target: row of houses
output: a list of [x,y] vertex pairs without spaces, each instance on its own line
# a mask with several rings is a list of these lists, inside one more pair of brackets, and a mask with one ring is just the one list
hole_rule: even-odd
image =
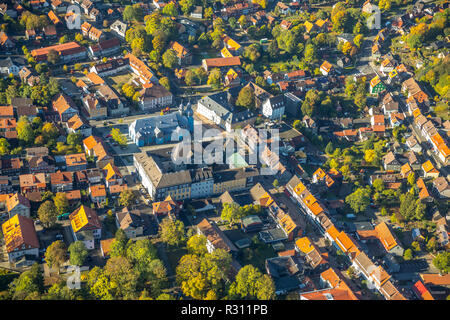
[[[300,205],[307,218],[314,223],[325,237],[348,257],[358,274],[361,275],[388,300],[406,299],[398,290],[390,279],[391,277],[381,266],[377,266],[367,255],[356,241],[344,231],[339,231],[329,217],[328,209],[308,190],[298,177],[294,176],[286,186],[287,195]],[[387,248],[394,249],[398,244],[392,248],[393,242],[389,246],[387,241],[386,243]],[[381,227],[380,229],[386,231],[386,228]]]

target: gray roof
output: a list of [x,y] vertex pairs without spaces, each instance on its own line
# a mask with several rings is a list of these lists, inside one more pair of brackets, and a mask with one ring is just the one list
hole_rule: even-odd
[[130,125],[129,130],[130,133],[134,133],[135,135],[140,134],[140,136],[154,136],[156,132],[154,130],[158,128],[161,132],[165,134],[169,134],[178,127],[185,127],[187,124],[185,119],[178,112],[174,112],[166,115],[157,116],[141,119],[136,120]]
[[221,118],[223,122],[227,122],[232,124],[247,120],[255,116],[250,110],[242,108],[235,106],[232,100],[238,97],[239,92],[242,87],[238,86],[225,91],[218,93],[205,97],[204,97],[199,101],[205,106],[213,111]]

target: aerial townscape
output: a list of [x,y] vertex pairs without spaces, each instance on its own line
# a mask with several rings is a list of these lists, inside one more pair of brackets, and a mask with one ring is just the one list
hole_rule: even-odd
[[0,300],[450,300],[450,90],[450,7],[446,0],[150,0],[1,0],[0,13]]

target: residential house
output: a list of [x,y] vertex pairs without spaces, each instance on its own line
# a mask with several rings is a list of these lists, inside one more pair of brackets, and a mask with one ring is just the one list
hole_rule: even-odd
[[393,152],[389,152],[382,158],[383,164],[383,166],[385,170],[389,170],[400,171],[401,169],[401,164]]
[[412,135],[406,139],[406,143],[410,150],[417,153],[422,151],[422,147],[421,146],[418,142],[414,136],[415,135]]
[[376,239],[381,242],[383,247],[387,253],[394,254],[398,256],[403,256],[404,249],[402,247],[400,243],[393,232],[391,231],[389,227],[385,222],[381,222],[372,230],[358,230],[357,233],[358,237],[364,242],[372,239]]
[[127,28],[127,24],[119,20],[116,20],[110,27],[111,32],[115,33],[118,36],[122,39],[124,40],[126,35]]
[[275,120],[281,120],[282,116],[284,115],[285,109],[285,104],[284,95],[277,95],[277,96],[269,98],[262,104],[262,111],[263,115],[270,119]]
[[87,162],[86,155],[83,153],[77,153],[79,154],[74,154],[66,155],[65,157],[66,163],[66,167],[67,171],[76,172],[82,170],[86,170],[87,166]]
[[19,176],[20,189],[21,189],[22,194],[38,191],[38,192],[42,192],[46,190],[47,186],[45,177],[45,173],[37,173],[35,174],[24,174]]
[[107,197],[106,188],[104,185],[91,185],[89,188],[89,192],[91,200],[93,203],[97,203],[99,205],[105,202]]
[[322,74],[326,76],[327,75],[332,71],[333,67],[329,62],[325,60],[320,67],[320,70]]
[[26,83],[30,86],[33,86],[39,84],[40,79],[36,72],[33,71],[35,70],[30,70],[30,69],[24,66],[20,69],[19,74],[20,80]]
[[18,76],[19,74],[20,69],[20,65],[15,62],[10,58],[12,57],[8,57],[5,59],[0,60],[0,74],[5,75],[3,76],[8,76],[11,74],[15,75],[13,76]]
[[450,186],[447,179],[444,177],[437,177],[433,182],[433,187],[436,192],[439,196],[441,198],[450,198]]
[[158,221],[162,221],[165,217],[169,217],[173,220],[177,219],[179,213],[181,209],[181,208],[180,204],[174,201],[170,195],[165,198],[165,200],[157,202],[153,202],[152,207],[153,205],[152,212]]
[[430,160],[427,160],[426,162],[422,164],[422,172],[425,178],[429,178],[427,177],[434,178],[438,178],[439,176],[439,172],[434,166]]
[[103,168],[104,174],[104,179],[107,187],[109,187],[113,185],[120,185],[122,184],[124,180],[119,168],[114,165],[110,163],[109,163]]
[[95,240],[99,240],[101,237],[101,231],[102,227],[101,222],[96,212],[92,209],[82,204],[81,206],[70,214],[69,217],[74,238],[75,241],[82,241],[85,245],[88,250],[91,250],[95,248]]
[[192,63],[192,53],[186,48],[176,41],[172,41],[169,45],[169,49],[171,49],[175,51],[178,59],[178,64],[181,66],[188,65]]
[[143,85],[143,89],[140,92],[139,102],[139,106],[142,110],[146,111],[153,110],[157,110],[172,105],[173,101],[173,94],[165,88],[158,84],[149,83]]
[[74,116],[74,115],[79,114],[78,109],[72,99],[68,96],[64,94],[60,94],[53,100],[52,105],[54,110],[59,114],[61,122],[65,122]]
[[238,249],[236,247],[217,225],[214,221],[210,221],[205,218],[197,226],[197,230],[198,234],[203,234],[206,238],[206,245],[207,249],[210,253],[219,248],[225,250],[233,255],[237,254]]
[[0,45],[3,50],[6,50],[6,52],[11,52],[11,48],[12,50],[15,46],[15,45],[11,38],[3,31],[1,31],[0,34]]
[[420,87],[413,77],[410,78],[402,82],[402,90],[403,92],[407,92],[407,97],[414,97],[416,101],[420,104],[421,103],[428,103],[428,96]]
[[385,90],[386,88],[386,87],[379,77],[380,76],[375,76],[370,82],[370,93],[373,94],[377,94]]
[[[121,47],[119,39],[114,37],[106,40],[99,40],[99,42],[100,43],[89,46],[88,51],[88,55],[93,58],[96,59],[98,58],[110,56],[119,52]],[[121,70],[116,70],[117,73]]]
[[66,63],[70,62],[77,61],[86,57],[86,49],[82,46],[75,42],[67,42],[69,43],[59,44],[47,47],[36,49],[31,51],[31,54],[37,62],[46,61],[49,52],[53,50],[57,52],[60,58],[59,63]]
[[141,60],[136,57],[132,54],[129,53],[123,58],[128,59],[131,70],[138,76],[141,83],[144,84],[158,84],[158,79],[148,66]]
[[220,68],[218,69],[240,66],[241,62],[239,57],[227,57],[225,58],[217,58],[203,59],[202,61],[202,65],[203,67],[207,72],[214,68]]
[[130,210],[126,207],[116,213],[116,223],[117,227],[123,230],[128,239],[133,239],[137,237],[143,236],[144,232],[145,225],[144,220],[140,211],[138,210]]
[[76,114],[66,122],[66,125],[68,129],[69,133],[80,133],[85,137],[92,135],[92,128],[84,118],[79,116],[80,115]]
[[68,191],[74,190],[73,189],[73,182],[74,184],[73,172],[69,171],[65,172],[57,171],[59,172],[51,173],[50,176],[51,189],[53,193]]
[[120,98],[112,88],[106,85],[100,85],[97,90],[98,95],[105,103],[108,109],[108,115],[116,117],[120,115],[125,115],[129,113],[129,108],[122,102]]
[[34,225],[34,221],[30,218],[17,214],[2,224],[2,231],[7,254],[10,262],[14,262],[24,256],[30,256],[36,259],[39,257],[39,242]]
[[300,266],[296,262],[293,257],[289,256],[280,256],[278,257],[270,258],[265,260],[265,266],[267,274],[271,277],[274,282],[276,295],[286,294],[291,291],[298,290],[302,285],[300,274]]
[[45,173],[54,172],[55,170],[55,159],[51,156],[33,156],[28,160],[28,164],[31,173],[40,173],[38,172]]
[[29,200],[25,197],[18,193],[14,194],[6,197],[6,208],[9,214],[9,218],[11,218],[16,215],[19,215],[24,216],[29,218],[30,216],[30,212],[31,206]]

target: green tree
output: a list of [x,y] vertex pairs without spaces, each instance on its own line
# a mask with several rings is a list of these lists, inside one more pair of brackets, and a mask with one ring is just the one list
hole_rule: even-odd
[[47,61],[53,65],[59,62],[60,58],[59,53],[55,50],[51,49],[47,55]]
[[47,228],[51,227],[56,224],[58,213],[57,209],[55,205],[52,201],[48,200],[43,203],[40,206],[38,210],[38,216],[43,225]]
[[426,248],[428,252],[432,253],[436,252],[437,248],[436,238],[435,237],[431,237],[428,241],[426,245]]
[[9,154],[10,150],[9,151],[10,145],[6,138],[0,138],[0,155],[4,155]]
[[416,176],[414,172],[412,172],[408,175],[407,179],[408,183],[410,186],[414,186],[416,181]]
[[115,141],[120,145],[125,146],[123,145],[127,145],[127,139],[125,135],[120,132],[120,129],[114,128],[112,128],[111,133],[110,133],[114,141]]
[[194,71],[192,70],[187,70],[184,78],[185,84],[189,86],[193,86],[197,84],[197,77]]
[[353,40],[354,44],[359,48],[360,48],[364,39],[362,34],[359,34],[355,36]]
[[120,228],[116,230],[116,232],[114,241],[111,244],[110,255],[111,257],[116,256],[125,256],[127,248],[127,245],[128,239],[124,231]]
[[57,192],[53,200],[58,213],[61,214],[66,213],[69,207],[69,203],[65,193],[61,192]]
[[34,263],[31,269],[25,271],[21,273],[19,277],[14,280],[11,285],[11,290],[13,295],[13,299],[18,300],[23,300],[27,299],[33,295],[39,294],[43,292],[44,286],[44,281],[43,272],[41,267],[38,263]]
[[406,249],[404,252],[403,258],[406,260],[411,260],[413,257],[413,251],[410,249]]
[[171,220],[170,218],[166,218],[162,220],[160,225],[161,229],[160,230],[160,236],[163,242],[164,242],[171,246],[178,246],[186,241],[184,226],[183,222],[178,220]]
[[142,21],[144,16],[143,11],[140,5],[138,4],[134,4],[136,5],[130,5],[126,6],[123,12],[123,19],[126,21],[138,21],[138,22]]
[[370,188],[364,188],[360,187],[355,191],[349,195],[345,198],[345,202],[350,206],[355,213],[357,213],[365,211],[370,204],[370,197],[371,193]]
[[381,179],[375,179],[372,184],[372,185],[376,191],[381,192],[383,191],[385,187],[384,185],[384,181]]
[[270,300],[274,298],[275,294],[275,286],[272,280],[269,275],[265,274],[264,275],[255,267],[251,265],[247,265],[240,269],[237,275],[235,280],[230,287],[229,294],[231,297],[235,297],[239,299],[249,299]]
[[207,253],[206,242],[206,238],[205,236],[200,234],[196,234],[189,238],[187,242],[187,248],[190,253],[193,254],[201,256]]
[[325,149],[325,152],[330,155],[331,154],[334,152],[334,147],[332,142],[330,141],[327,145]]
[[83,138],[83,134],[82,136],[81,132],[77,132],[75,133],[69,133],[67,137],[67,143],[72,146],[74,146],[81,145]]
[[108,278],[110,282],[112,290],[112,296],[116,298],[131,299],[137,299],[137,293],[138,279],[139,275],[137,271],[133,268],[131,264],[125,257],[119,256],[109,258],[104,269],[104,273]]
[[162,13],[167,16],[176,17],[178,16],[178,10],[174,3],[167,3],[163,8]]
[[50,268],[56,267],[57,271],[59,275],[60,270],[59,269],[62,264],[67,261],[67,249],[63,241],[59,240],[53,242],[47,249],[45,253],[45,260]]
[[169,69],[173,69],[178,66],[178,62],[179,62],[176,51],[172,49],[168,49],[162,56],[164,66]]
[[29,144],[33,142],[34,140],[34,132],[32,126],[30,122],[26,116],[22,116],[17,123],[16,129],[18,135],[18,139],[23,141],[25,144]]
[[209,76],[208,79],[207,84],[212,86],[213,89],[219,89],[222,84],[222,76],[220,70],[221,69],[216,68],[211,71]]
[[126,207],[132,205],[135,201],[136,198],[132,190],[130,189],[126,189],[121,192],[119,196],[119,201],[118,199],[119,204]]
[[239,106],[249,109],[254,109],[255,107],[255,97],[254,92],[250,87],[246,86],[241,89],[238,95],[238,97],[236,101],[236,105]]
[[89,254],[85,245],[83,241],[75,241],[70,245],[68,249],[70,256],[70,263],[71,265],[82,266],[85,260],[88,255]]
[[168,77],[163,77],[159,79],[159,81],[160,85],[164,87],[166,90],[170,91],[171,89],[170,85],[170,81],[169,81]]
[[419,242],[417,241],[413,241],[411,244],[412,249],[417,252],[420,252],[421,251],[421,247]]
[[192,10],[195,4],[195,1],[193,0],[181,0],[179,3],[181,7],[181,9],[184,15],[188,15]]

